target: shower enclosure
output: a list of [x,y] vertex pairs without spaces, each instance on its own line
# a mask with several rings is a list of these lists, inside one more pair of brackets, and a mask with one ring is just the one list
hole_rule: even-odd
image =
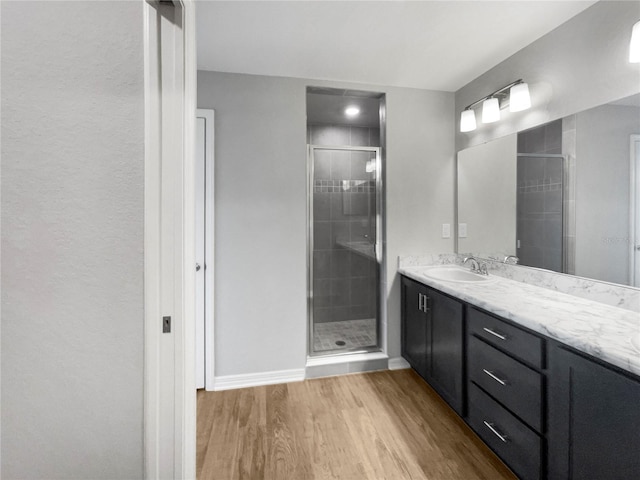
[[380,149],[376,147],[309,145],[308,160],[309,182],[308,188],[309,248],[308,310],[309,322],[309,354],[316,355],[379,350],[380,286],[380,271],[382,252]]

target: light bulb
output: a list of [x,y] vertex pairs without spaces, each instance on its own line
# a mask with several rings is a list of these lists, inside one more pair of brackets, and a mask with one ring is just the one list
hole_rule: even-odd
[[487,99],[483,102],[482,115],[482,123],[492,123],[500,120],[500,113],[499,102],[498,98],[492,97]]
[[629,63],[640,63],[640,21],[635,23],[632,29],[632,33],[631,37],[629,53]]
[[519,83],[510,88],[510,104],[509,108],[510,112],[518,112],[527,109],[531,107],[531,103],[529,91],[527,83]]
[[476,122],[475,113],[472,109],[468,109],[461,112],[460,125],[460,132],[467,132],[472,131],[476,129]]
[[360,114],[360,109],[356,106],[350,106],[345,109],[345,114],[349,117],[354,117]]

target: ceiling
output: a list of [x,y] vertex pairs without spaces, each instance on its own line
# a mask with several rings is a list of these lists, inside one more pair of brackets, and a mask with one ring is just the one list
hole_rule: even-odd
[[[313,89],[307,92],[306,100],[307,124],[326,124],[349,125],[372,127],[380,127],[380,95],[365,95],[361,92],[349,90],[338,91],[334,89],[323,91],[319,89]],[[345,108],[355,105],[360,111],[357,116],[349,117],[345,115]]]
[[204,1],[197,2],[198,68],[204,70],[327,80],[450,91],[456,91],[483,73],[593,4],[596,1],[476,1]]

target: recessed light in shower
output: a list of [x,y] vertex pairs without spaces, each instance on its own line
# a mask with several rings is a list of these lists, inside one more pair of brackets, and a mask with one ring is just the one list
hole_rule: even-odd
[[350,106],[345,109],[345,115],[349,117],[355,117],[359,115],[360,111],[359,107],[355,106]]

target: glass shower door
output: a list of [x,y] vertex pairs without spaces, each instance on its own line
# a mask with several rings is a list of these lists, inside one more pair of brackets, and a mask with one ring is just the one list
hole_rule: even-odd
[[341,351],[369,351],[378,349],[379,285],[381,251],[378,247],[380,234],[380,202],[379,149],[371,147],[330,147],[310,146],[309,239],[310,264],[309,281],[310,354],[335,353]]

